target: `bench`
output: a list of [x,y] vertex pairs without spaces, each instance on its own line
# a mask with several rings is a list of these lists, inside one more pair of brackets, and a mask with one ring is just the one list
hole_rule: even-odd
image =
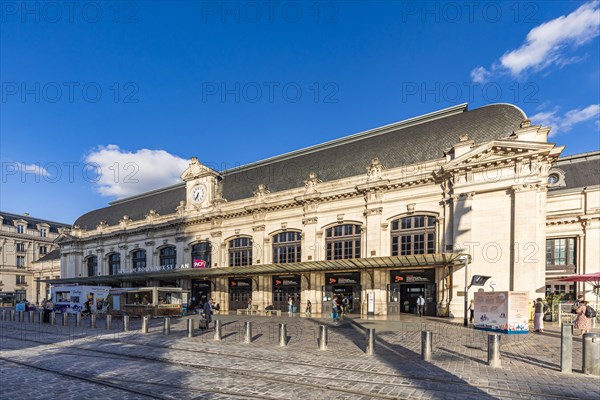
[[255,314],[259,315],[264,314],[265,316],[268,315],[274,315],[281,316],[281,310],[266,310],[260,309],[254,310],[242,309],[237,309],[237,315],[251,315]]
[[273,309],[271,310],[261,310],[264,312],[265,316],[271,314],[269,315],[274,315],[281,316],[282,313],[281,310],[277,310]]

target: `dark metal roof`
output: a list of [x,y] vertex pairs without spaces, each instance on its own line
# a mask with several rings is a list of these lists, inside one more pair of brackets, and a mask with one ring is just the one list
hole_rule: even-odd
[[85,230],[91,230],[96,229],[97,225],[102,221],[106,221],[107,225],[117,225],[122,217],[128,215],[133,221],[144,219],[148,212],[153,209],[160,215],[165,215],[174,213],[181,200],[185,200],[185,186],[181,184],[127,199],[121,201],[113,202],[110,206],[94,210],[79,217],[74,224]]
[[[259,184],[264,184],[272,192],[302,187],[310,172],[315,172],[322,181],[330,181],[364,174],[372,159],[379,158],[384,167],[391,168],[442,158],[444,151],[459,141],[459,136],[465,133],[477,144],[508,137],[527,116],[517,107],[509,104],[495,104],[468,111],[466,104],[400,122],[266,160],[222,172],[224,197],[230,201],[252,197]],[[142,219],[151,208],[162,214],[173,213],[181,200],[185,200],[185,185],[181,184],[166,189],[145,194],[114,203],[110,206],[84,214],[74,224],[85,230],[95,229],[102,220],[114,226],[126,214],[133,220]]]
[[60,249],[57,248],[48,253],[34,262],[34,263],[47,261],[58,260],[60,259]]
[[552,188],[549,190],[555,190],[581,188],[598,185],[600,184],[600,151],[585,153],[559,158],[554,167],[555,167],[565,172],[564,180],[566,186]]
[[409,269],[427,267],[437,267],[453,265],[462,263],[461,258],[465,254],[451,253],[439,253],[435,254],[378,257],[325,261],[314,261],[280,264],[264,264],[241,267],[230,267],[195,269],[191,268],[168,271],[125,274],[121,275],[58,279],[48,281],[53,284],[75,283],[84,284],[106,284],[127,281],[139,281],[147,279],[167,280],[172,279],[194,278],[237,277],[260,275],[295,274],[311,272],[333,272],[353,270],[372,270],[384,268],[390,268]]
[[29,216],[16,214],[0,211],[0,214],[3,218],[3,224],[13,226],[13,221],[18,220],[25,220],[27,223],[27,229],[37,229],[36,224],[49,224],[49,232],[58,233],[58,228],[69,228],[70,225],[42,219],[36,218]]

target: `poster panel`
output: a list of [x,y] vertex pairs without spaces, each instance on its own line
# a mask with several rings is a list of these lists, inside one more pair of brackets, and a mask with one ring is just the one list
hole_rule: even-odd
[[500,292],[476,292],[474,295],[474,328],[491,331],[513,334],[528,333],[528,321],[527,316],[528,296],[528,292],[513,292],[504,291]]

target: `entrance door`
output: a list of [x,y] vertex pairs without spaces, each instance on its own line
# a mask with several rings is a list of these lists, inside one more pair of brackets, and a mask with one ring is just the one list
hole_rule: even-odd
[[388,290],[389,294],[388,311],[388,315],[396,315],[400,314],[401,302],[401,284],[395,283],[390,285]]
[[193,280],[192,283],[191,307],[202,307],[204,303],[208,301],[211,297],[211,284],[209,281],[201,280]]
[[283,311],[288,312],[288,301],[289,297],[292,297],[295,308],[300,306],[300,286],[279,286],[273,288],[273,305],[274,309]]
[[229,308],[231,311],[239,309],[247,309],[248,305],[248,300],[251,298],[252,292],[251,288],[243,287],[238,288],[230,288]]
[[323,314],[331,314],[333,298],[347,299],[348,305],[346,312],[354,314],[360,314],[361,310],[361,285],[327,285],[323,287],[324,298],[323,307]]

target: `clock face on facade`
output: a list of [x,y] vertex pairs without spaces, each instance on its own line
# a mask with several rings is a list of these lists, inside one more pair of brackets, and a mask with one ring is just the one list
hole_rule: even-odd
[[202,184],[200,184],[195,186],[192,190],[192,201],[195,203],[202,203],[206,195],[206,187]]

